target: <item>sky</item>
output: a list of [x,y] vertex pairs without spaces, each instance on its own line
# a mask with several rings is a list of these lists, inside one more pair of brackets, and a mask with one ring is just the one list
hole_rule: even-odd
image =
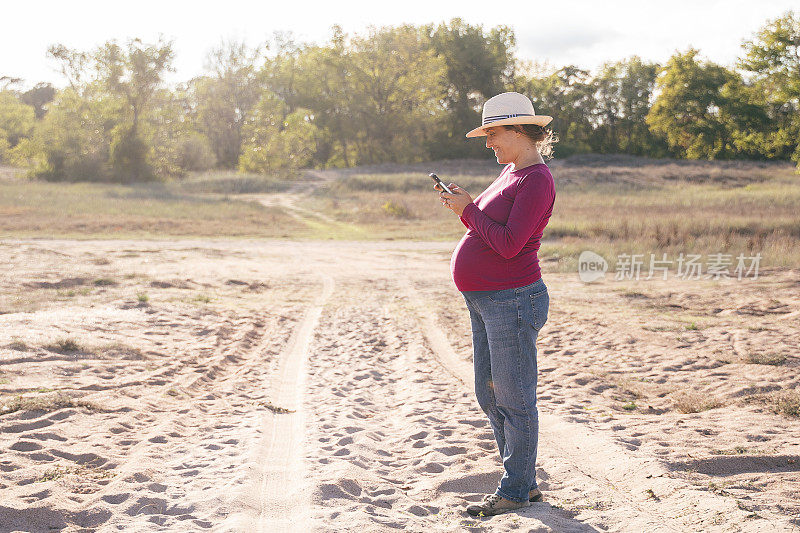
[[175,71],[167,78],[170,83],[184,81],[203,73],[206,53],[223,39],[243,40],[252,46],[267,41],[276,31],[293,32],[296,40],[323,43],[331,36],[331,25],[338,24],[349,34],[363,33],[370,25],[378,26],[445,22],[458,16],[471,24],[482,24],[486,29],[503,24],[514,29],[517,40],[517,57],[559,67],[570,63],[592,71],[608,61],[616,61],[635,54],[645,59],[664,63],[675,51],[684,51],[691,46],[699,49],[702,57],[732,67],[741,53],[742,41],[749,38],[768,21],[790,10],[800,13],[800,0],[742,0],[598,1],[576,0],[544,1],[406,0],[391,2],[340,0],[336,1],[268,0],[246,2],[241,0],[209,1],[139,0],[135,3],[90,0],[5,2],[0,20],[0,75],[24,78],[26,88],[41,80],[61,86],[65,83],[56,70],[55,62],[45,55],[49,45],[58,43],[87,52],[112,38],[122,42],[135,37],[154,43],[160,34],[175,42]]

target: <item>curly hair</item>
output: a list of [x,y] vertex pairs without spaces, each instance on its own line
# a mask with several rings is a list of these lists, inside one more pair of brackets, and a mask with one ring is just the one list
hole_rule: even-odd
[[519,132],[527,137],[536,144],[538,150],[542,157],[547,160],[552,159],[553,155],[553,146],[559,140],[557,135],[550,126],[541,126],[533,124],[522,124],[518,125],[508,125],[503,127],[511,130]]

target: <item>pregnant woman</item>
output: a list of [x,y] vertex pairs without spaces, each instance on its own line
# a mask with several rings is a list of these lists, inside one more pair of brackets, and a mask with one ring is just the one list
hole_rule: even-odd
[[536,337],[547,319],[550,296],[541,276],[537,253],[544,229],[551,215],[555,196],[553,177],[543,158],[551,155],[554,136],[548,125],[553,118],[535,114],[531,101],[520,93],[508,92],[496,96],[485,102],[481,126],[467,133],[467,137],[486,136],[486,147],[493,149],[498,163],[506,165],[499,177],[484,191],[473,200],[468,193],[454,184],[448,185],[454,194],[440,192],[441,203],[459,216],[467,231],[456,247],[451,260],[451,271],[455,284],[464,297],[471,318],[476,398],[491,424],[505,471],[495,492],[486,496],[481,504],[471,505],[466,509],[471,516],[490,516],[527,506],[542,499],[536,480],[535,468],[538,438]]

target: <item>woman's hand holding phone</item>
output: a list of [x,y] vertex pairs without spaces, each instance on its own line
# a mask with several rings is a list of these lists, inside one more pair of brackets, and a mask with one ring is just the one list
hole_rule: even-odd
[[[434,188],[438,191],[443,206],[449,208],[455,213],[460,216],[466,206],[472,203],[472,197],[465,191],[452,182],[446,186],[434,173],[429,176],[435,181]],[[449,192],[445,191],[445,187],[451,191]]]

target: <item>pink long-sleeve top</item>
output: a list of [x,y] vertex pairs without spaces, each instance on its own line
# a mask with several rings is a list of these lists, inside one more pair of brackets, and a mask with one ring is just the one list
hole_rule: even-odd
[[498,290],[525,286],[542,278],[537,255],[543,231],[551,216],[555,197],[554,181],[547,164],[541,163],[511,171],[511,165],[507,165],[499,177],[484,191],[465,207],[460,218],[468,230],[455,248],[451,260],[451,271],[454,282],[459,291]]

